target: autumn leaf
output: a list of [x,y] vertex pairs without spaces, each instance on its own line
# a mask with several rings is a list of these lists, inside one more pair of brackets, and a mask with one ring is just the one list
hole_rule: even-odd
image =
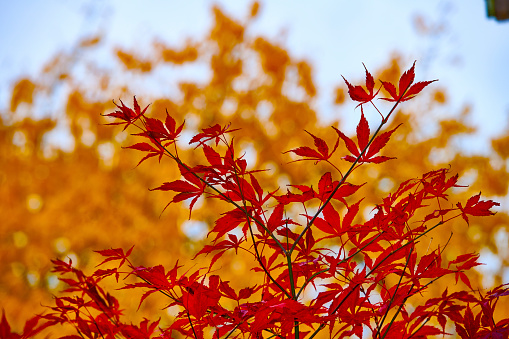
[[243,210],[235,209],[230,211],[223,214],[223,216],[217,219],[214,226],[207,236],[213,233],[217,233],[215,238],[213,240],[214,243],[221,237],[234,229],[242,223],[248,220]]
[[135,97],[134,96],[133,102],[134,110],[126,106],[120,99],[121,107],[113,101],[113,103],[117,106],[118,110],[103,116],[111,117],[123,120],[123,122],[119,122],[109,123],[106,125],[120,125],[118,124],[125,125],[124,130],[143,116],[149,106],[147,105],[142,111],[141,109]]
[[456,206],[460,209],[462,218],[469,224],[468,215],[475,216],[488,216],[493,215],[496,213],[489,210],[494,206],[500,206],[500,204],[491,200],[483,201],[485,200],[480,200],[481,193],[476,195],[469,198],[467,202],[464,207],[459,201]]
[[217,146],[222,137],[226,134],[237,130],[239,129],[231,129],[229,124],[223,127],[222,128],[218,123],[210,127],[202,129],[202,132],[197,134],[198,135],[193,136],[189,143],[189,144],[198,143],[198,147],[208,141],[214,140],[216,145]]
[[[216,261],[227,251],[234,248],[236,254],[239,247],[242,241],[242,239],[239,240],[235,234],[228,234],[228,240],[224,240],[219,242],[213,241],[213,245],[206,245],[192,258],[194,259],[198,257],[199,255],[204,254],[206,255],[210,253],[218,251],[213,257],[210,262],[209,267],[209,271],[213,266]],[[221,230],[217,229],[217,233],[222,232]],[[218,233],[217,239],[220,237]],[[222,233],[221,236],[223,235],[226,233]]]
[[173,198],[166,206],[163,211],[172,203],[178,202],[190,199],[192,199],[190,203],[189,210],[189,219],[191,216],[191,212],[195,203],[204,193],[207,186],[206,182],[205,182],[192,172],[191,172],[183,166],[179,165],[181,173],[185,180],[175,180],[171,182],[166,182],[159,186],[150,190],[171,191],[178,192]]
[[365,65],[363,64],[365,69],[366,77],[366,89],[359,85],[355,86],[352,85],[342,76],[344,80],[348,87],[348,92],[352,100],[360,102],[359,106],[367,102],[371,102],[375,98],[379,91],[373,94],[375,83],[373,77],[368,71]]
[[323,211],[323,218],[316,218],[314,222],[315,226],[324,233],[329,234],[325,237],[333,237],[340,236],[342,233],[341,219],[339,214],[336,210],[331,204],[327,204]]
[[414,69],[416,61],[415,60],[411,68],[405,72],[404,72],[399,81],[398,91],[392,83],[381,81],[384,88],[389,94],[392,98],[382,98],[382,100],[390,101],[394,102],[397,101],[401,102],[409,100],[413,98],[425,88],[429,84],[438,80],[427,81],[419,82],[413,84],[415,76]]
[[346,147],[351,154],[343,157],[343,159],[349,162],[355,162],[359,158],[358,163],[374,163],[379,164],[391,159],[395,159],[394,157],[380,156],[374,156],[377,154],[385,147],[391,136],[400,125],[397,126],[393,129],[376,136],[372,143],[368,146],[370,131],[368,123],[363,113],[362,115],[356,130],[357,134],[357,139],[358,147],[355,142],[338,129],[333,127],[336,132],[343,141]]
[[284,154],[290,152],[302,157],[309,158],[307,159],[299,159],[291,162],[295,162],[305,160],[316,160],[315,164],[321,161],[327,161],[333,154],[336,150],[339,142],[339,138],[338,138],[332,151],[329,154],[329,147],[323,139],[319,138],[307,131],[304,132],[308,133],[314,140],[314,144],[317,150],[311,148],[307,146],[303,146],[284,152]]
[[137,166],[138,166],[143,162],[148,159],[155,156],[159,156],[159,163],[161,160],[163,155],[165,154],[166,150],[162,147],[160,145],[156,145],[157,148],[145,142],[141,142],[143,143],[137,143],[133,145],[124,148],[138,150],[143,152],[147,152],[147,156],[146,154],[138,163]]
[[143,136],[148,138],[158,146],[167,146],[175,142],[180,135],[184,127],[185,121],[177,128],[175,119],[170,115],[166,109],[166,118],[164,122],[158,119],[150,118],[145,118],[144,120],[145,130],[141,133],[134,135]]
[[117,266],[120,267],[124,264],[127,259],[128,262],[128,258],[132,252],[134,245],[128,250],[125,254],[122,248],[109,249],[103,250],[94,251],[102,256],[107,258],[97,265],[98,266],[102,265],[107,262],[112,261],[120,260],[120,264]]

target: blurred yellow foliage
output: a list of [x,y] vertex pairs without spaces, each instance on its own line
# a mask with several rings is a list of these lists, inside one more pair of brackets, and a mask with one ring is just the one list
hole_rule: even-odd
[[495,151],[504,159],[505,159],[509,158],[509,135],[507,135],[501,137],[497,139],[493,139],[492,141],[492,145]]
[[447,99],[446,95],[445,95],[444,91],[440,90],[436,90],[435,92],[434,90],[434,98],[432,99],[438,103],[442,104],[446,103]]
[[346,97],[345,89],[341,87],[337,87],[335,90],[335,94],[334,103],[338,105],[344,104]]
[[152,63],[149,61],[144,61],[130,53],[124,51],[120,49],[117,49],[116,53],[121,62],[123,63],[127,70],[138,70],[142,72],[150,72],[152,68]]
[[[107,121],[100,115],[114,110],[112,98],[130,99],[134,93],[143,106],[151,102],[150,115],[164,117],[166,108],[179,124],[186,119],[186,133],[195,133],[201,128],[217,123],[243,129],[234,139],[252,167],[271,169],[261,174],[260,184],[267,189],[285,188],[288,183],[314,184],[323,172],[332,170],[323,164],[304,163],[288,164],[293,158],[282,152],[311,142],[304,129],[332,143],[336,140],[332,129],[321,127],[311,99],[317,95],[312,66],[307,62],[293,58],[284,47],[261,36],[246,36],[246,28],[260,10],[257,1],[251,8],[250,17],[244,22],[228,17],[217,7],[212,8],[215,22],[208,36],[198,43],[190,42],[179,48],[169,48],[159,42],[155,43],[151,59],[143,60],[121,49],[113,51],[130,75],[128,84],[118,85],[123,75],[91,66],[88,82],[77,76],[73,65],[81,63],[82,54],[91,53],[101,37],[85,39],[68,55],[58,55],[48,65],[38,80],[21,79],[12,88],[10,113],[0,117],[0,210],[2,216],[0,261],[0,300],[12,323],[19,329],[25,320],[51,303],[51,296],[63,288],[51,271],[50,259],[70,257],[80,267],[90,272],[101,260],[92,250],[135,246],[132,258],[137,265],[173,265],[177,259],[186,265],[207,266],[201,256],[192,263],[191,258],[207,240],[202,238],[207,229],[225,208],[216,201],[199,201],[189,222],[187,205],[172,205],[161,215],[162,209],[172,197],[164,193],[147,191],[166,181],[175,180],[179,175],[174,166],[165,160],[158,164],[154,158],[136,168],[141,154],[120,148],[134,143],[132,136],[114,127],[104,126]],[[450,167],[469,188],[455,190],[453,201],[463,201],[482,190],[483,197],[507,196],[509,143],[507,136],[492,140],[494,152],[484,155],[466,155],[453,147],[452,138],[472,135],[475,130],[467,124],[467,115],[437,120],[435,135],[422,138],[419,133],[428,127],[421,120],[423,101],[430,110],[446,102],[446,93],[442,90],[421,94],[414,104],[407,104],[395,114],[388,130],[403,122],[384,152],[399,159],[379,165],[361,166],[350,181],[357,184],[367,183],[353,199],[362,199],[371,208],[402,181],[440,167]],[[481,225],[473,218],[470,228],[459,218],[446,225],[423,245],[434,248],[447,243],[452,231],[453,235],[445,251],[448,260],[459,254],[487,248],[496,254],[500,249],[495,238],[496,232],[507,232],[509,223],[507,211],[500,211],[496,216],[482,219]],[[185,81],[178,83],[179,95],[158,97],[143,87],[146,77],[164,67],[165,61],[175,65],[190,64],[206,59],[212,75],[207,82]],[[70,90],[60,104],[62,115],[44,119],[19,118],[16,110],[21,103],[33,104],[34,96],[53,97],[52,87],[65,84]],[[236,287],[254,284],[247,272],[255,263],[239,251],[239,256],[226,255],[220,268],[222,277]],[[112,290],[133,320],[159,311],[166,324],[172,316],[160,311],[166,303],[150,297],[135,316],[138,300],[125,292]],[[397,81],[406,65],[399,57],[394,57],[376,74],[386,81]],[[454,289],[455,281],[445,278],[434,283],[431,292],[440,294],[444,288]],[[332,101],[340,107],[345,101],[345,90],[340,78]],[[60,144],[49,141],[51,133],[69,136]],[[182,150],[182,158],[197,162],[194,152]],[[333,161],[340,167],[346,164],[340,159],[341,147]],[[288,92],[287,85],[306,94],[298,96]],[[473,284],[483,289],[483,281],[480,275]],[[501,271],[493,276],[493,282],[501,283]],[[33,116],[40,107],[34,106],[30,108]],[[69,152],[61,150],[63,144],[68,144]],[[509,312],[509,307],[500,305],[503,312]],[[500,258],[506,267],[508,256]]]
[[20,79],[14,86],[12,90],[10,109],[11,112],[15,112],[20,104],[23,103],[32,104],[33,100],[33,95],[36,87],[34,83],[28,79]]
[[172,63],[179,65],[183,64],[187,62],[191,62],[196,60],[198,56],[198,51],[196,47],[192,46],[187,46],[181,50],[177,50],[166,47],[162,44],[157,45],[161,49],[160,53],[164,61]]

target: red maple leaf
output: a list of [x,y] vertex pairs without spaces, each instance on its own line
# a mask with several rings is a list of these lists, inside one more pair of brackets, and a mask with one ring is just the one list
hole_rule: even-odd
[[341,218],[339,214],[336,210],[331,204],[327,204],[323,210],[323,219],[319,217],[315,219],[314,223],[317,228],[328,235],[324,238],[330,238],[339,236],[343,233],[342,231]]
[[145,118],[144,123],[146,130],[139,134],[134,135],[144,136],[149,138],[157,142],[157,144],[163,144],[166,146],[174,142],[181,133],[184,127],[185,121],[177,128],[175,119],[166,111],[167,116],[164,123],[160,120],[152,118]]
[[429,81],[418,82],[414,84],[413,83],[415,76],[414,70],[415,64],[415,60],[411,68],[405,72],[404,72],[399,81],[398,92],[395,87],[392,83],[381,81],[384,88],[389,94],[392,98],[381,98],[384,100],[393,102],[398,101],[403,102],[411,99],[417,95],[422,89],[428,85],[433,82],[438,81],[437,79]]
[[306,146],[299,147],[285,152],[283,154],[291,152],[299,156],[305,157],[309,159],[299,159],[291,162],[306,160],[316,160],[315,165],[320,161],[327,161],[333,154],[336,150],[339,142],[339,138],[338,138],[332,151],[329,153],[329,148],[326,142],[322,139],[317,137],[311,133],[307,131],[304,132],[308,133],[314,139],[314,143],[316,150],[310,147]]
[[105,257],[106,257],[98,266],[100,266],[107,262],[116,260],[120,260],[120,264],[117,266],[120,267],[123,265],[130,255],[134,247],[134,244],[125,254],[122,248],[119,248],[94,251]]
[[213,228],[208,234],[207,236],[213,233],[218,233],[213,241],[214,243],[221,237],[234,229],[242,223],[247,222],[248,218],[243,210],[237,208],[233,210],[223,213],[223,216],[217,219]]
[[178,192],[178,194],[174,196],[172,200],[167,204],[163,210],[164,211],[171,203],[183,201],[192,198],[189,208],[190,212],[189,218],[191,216],[191,212],[194,205],[198,199],[205,191],[207,184],[201,179],[194,174],[189,170],[180,165],[179,166],[180,171],[185,180],[177,180],[170,182],[165,182],[160,186],[151,190],[171,191]]
[[468,215],[475,216],[488,216],[496,214],[489,210],[494,206],[499,206],[500,204],[491,200],[479,200],[480,198],[481,192],[476,195],[469,198],[464,208],[460,202],[457,203],[457,207],[461,210],[461,215],[465,221],[469,224]]
[[222,136],[228,133],[238,130],[239,129],[229,129],[231,124],[225,125],[227,126],[222,127],[218,124],[214,124],[216,125],[206,128],[202,129],[202,133],[196,135],[190,140],[189,144],[198,142],[199,143],[197,147],[201,145],[210,140],[214,139],[217,146]]
[[[239,240],[237,236],[233,234],[227,234],[229,240],[224,240],[217,243],[215,241],[213,245],[206,245],[192,258],[194,259],[201,254],[207,255],[212,252],[219,251],[219,252],[215,254],[211,261],[209,265],[209,271],[213,265],[227,250],[231,249],[235,249],[236,254],[241,243],[242,239]],[[224,235],[225,233],[221,234]]]
[[[353,140],[349,138],[337,128],[333,127],[339,136],[344,142],[351,155],[346,155],[343,159],[350,162],[355,162],[359,158],[358,163],[376,163],[378,164],[394,158],[395,157],[379,156],[374,156],[384,147],[385,147],[392,134],[400,125],[389,131],[377,136],[368,147],[369,141],[370,131],[368,123],[363,113],[362,112],[361,118],[356,130],[358,147]],[[364,153],[361,155],[364,150]]]
[[124,105],[121,99],[121,107],[113,101],[119,110],[113,112],[103,116],[113,117],[125,121],[123,122],[117,122],[106,124],[109,125],[114,125],[125,124],[124,131],[128,126],[132,124],[142,117],[145,113],[149,105],[146,106],[142,111],[140,107],[137,102],[136,97],[134,97],[134,110]]
[[366,89],[359,85],[355,86],[352,85],[342,76],[344,80],[348,87],[348,92],[352,100],[360,102],[358,106],[363,104],[367,102],[371,102],[376,95],[378,94],[379,90],[374,94],[374,87],[375,83],[372,75],[368,71],[365,65],[363,64],[366,74]]
[[153,146],[148,143],[144,142],[140,143],[137,143],[133,145],[125,147],[123,148],[133,149],[149,153],[143,157],[139,162],[137,165],[138,166],[143,162],[148,159],[155,156],[159,156],[159,162],[161,161],[162,157],[165,153],[166,152],[165,148],[160,145],[156,143],[156,147]]

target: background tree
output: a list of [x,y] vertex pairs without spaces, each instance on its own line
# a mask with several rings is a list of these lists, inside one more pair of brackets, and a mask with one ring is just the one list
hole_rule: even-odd
[[[51,295],[63,287],[50,271],[50,259],[71,257],[78,267],[91,269],[101,261],[91,250],[135,245],[134,259],[140,265],[170,264],[177,258],[193,258],[198,244],[208,241],[204,238],[212,220],[221,212],[214,201],[198,201],[190,222],[188,207],[173,205],[161,213],[172,196],[167,193],[146,191],[146,187],[156,187],[175,174],[169,165],[154,166],[158,157],[148,160],[133,171],[141,157],[136,151],[117,152],[120,147],[133,144],[130,134],[102,126],[108,122],[99,115],[113,111],[112,96],[127,101],[135,94],[144,99],[142,105],[151,104],[149,114],[163,117],[166,109],[184,120],[187,136],[208,125],[229,123],[243,130],[236,139],[250,161],[267,170],[262,186],[275,181],[283,191],[289,182],[311,184],[323,173],[323,165],[293,166],[287,162],[297,159],[284,152],[312,141],[303,130],[313,133],[321,123],[315,110],[316,88],[311,63],[293,57],[284,46],[263,37],[249,34],[249,27],[258,14],[259,5],[255,3],[244,21],[229,17],[216,7],[212,11],[215,21],[208,35],[200,40],[190,40],[180,47],[171,47],[157,40],[143,55],[120,48],[112,51],[117,63],[112,69],[102,70],[91,58],[101,42],[101,35],[81,41],[71,50],[54,57],[35,79],[22,78],[12,87],[10,110],[0,115],[0,211],[3,217],[1,233],[0,299],[12,322],[18,325],[51,302]],[[390,129],[403,122],[391,145],[392,153],[408,166],[400,167],[389,161],[379,166],[358,169],[352,181],[379,181],[378,187],[363,192],[366,201],[374,205],[404,178],[414,177],[432,169],[449,166],[461,175],[460,183],[469,185],[468,189],[457,190],[458,201],[482,191],[484,197],[499,199],[507,195],[508,178],[509,137],[493,138],[490,156],[462,155],[453,145],[476,130],[468,124],[469,107],[449,120],[441,118],[448,96],[442,88],[422,97],[395,115]],[[485,247],[498,254],[505,265],[509,259],[507,250],[508,215],[502,210],[495,216],[477,221],[473,219],[467,228],[460,219],[448,224],[429,244],[447,244],[446,255],[455,258],[460,252],[473,252]],[[178,95],[154,96],[150,84],[155,80],[158,86],[171,86],[174,82],[171,77],[160,80],[160,74],[190,66],[201,67],[211,74],[206,81],[187,80],[178,83]],[[251,263],[240,256],[229,257],[229,264],[220,268],[223,279],[243,287]],[[396,82],[409,60],[397,55],[389,60],[376,76]],[[338,76],[336,92],[337,120],[333,124],[338,127],[349,110],[342,110],[347,89]],[[155,300],[150,299],[132,319],[139,319],[164,307]],[[119,291],[118,296],[123,305],[132,305],[135,311],[139,299]],[[432,289],[437,293],[456,282],[443,278]],[[335,133],[318,136],[333,144]],[[186,265],[203,266],[199,257],[193,262],[187,260]],[[472,284],[486,289],[480,276]],[[497,284],[503,282],[499,271],[492,279]],[[430,120],[434,120],[434,133],[429,133]],[[170,313],[162,321],[171,322]]]

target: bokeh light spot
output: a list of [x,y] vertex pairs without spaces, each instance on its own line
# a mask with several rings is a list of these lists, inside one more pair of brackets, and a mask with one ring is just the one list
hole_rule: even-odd
[[41,210],[41,209],[43,205],[43,201],[40,195],[36,194],[29,194],[26,200],[27,207],[30,212],[35,213]]
[[22,231],[18,231],[13,233],[13,239],[15,247],[20,248],[24,248],[28,243],[28,239],[27,235],[23,232]]

